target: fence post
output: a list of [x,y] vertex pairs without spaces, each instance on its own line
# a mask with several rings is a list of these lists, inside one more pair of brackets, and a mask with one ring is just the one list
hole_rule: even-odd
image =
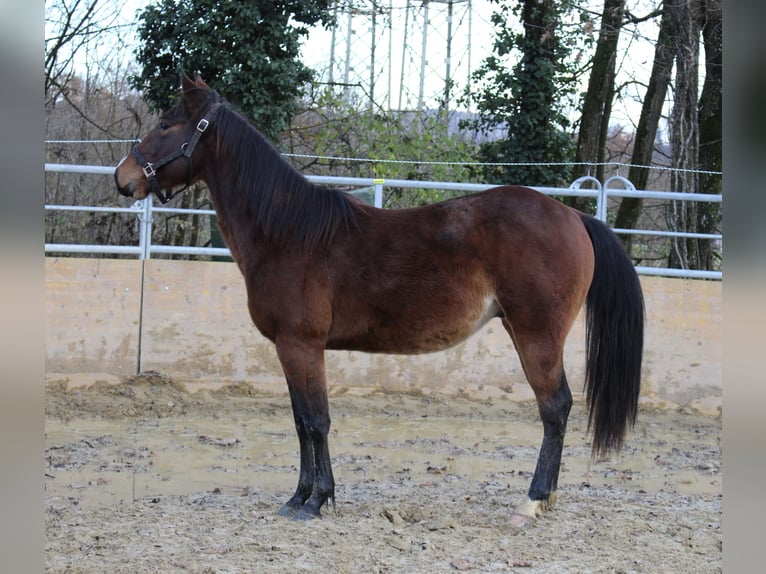
[[605,223],[607,219],[607,202],[606,185],[599,187],[597,203],[596,218]]
[[386,180],[377,178],[373,180],[374,188],[374,206],[382,209],[383,203],[383,185]]
[[139,229],[139,244],[140,250],[139,259],[150,259],[150,253],[152,230],[152,221],[153,217],[152,212],[152,196],[148,195],[145,199],[135,202],[143,208],[142,212],[138,214],[140,228]]

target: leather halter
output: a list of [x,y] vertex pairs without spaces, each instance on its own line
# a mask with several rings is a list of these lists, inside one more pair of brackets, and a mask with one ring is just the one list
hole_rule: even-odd
[[[191,185],[192,171],[192,161],[191,157],[200,138],[209,126],[211,120],[221,103],[217,102],[211,105],[203,116],[198,122],[194,133],[188,141],[181,144],[180,148],[156,162],[150,162],[144,158],[137,145],[133,148],[132,152],[141,166],[150,186],[150,190],[155,193],[163,205],[167,203],[174,197],[185,190]],[[157,170],[182,156],[188,163],[187,185],[173,193],[163,191],[156,177]]]

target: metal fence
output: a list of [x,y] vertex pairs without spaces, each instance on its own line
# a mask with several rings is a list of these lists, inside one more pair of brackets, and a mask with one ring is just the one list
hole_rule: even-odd
[[[148,259],[154,254],[198,255],[209,256],[231,256],[227,248],[164,245],[152,243],[152,227],[155,215],[179,213],[209,215],[215,214],[213,210],[158,207],[153,204],[153,197],[149,196],[145,200],[137,201],[130,207],[102,207],[90,206],[46,205],[45,211],[63,211],[132,213],[137,216],[140,231],[138,245],[94,245],[45,243],[45,253],[73,253],[134,255],[140,259]],[[536,187],[532,188],[549,195],[591,198],[596,200],[596,218],[608,222],[609,198],[631,198],[722,203],[722,195],[637,190],[629,180],[621,176],[610,177],[603,183],[590,175],[575,180],[568,188]],[[306,176],[311,182],[322,185],[347,186],[355,188],[353,192],[378,207],[382,207],[384,188],[419,189],[431,189],[472,193],[496,186],[492,184],[479,184],[348,177]],[[722,271],[715,271],[636,266],[638,274],[722,280]],[[615,233],[642,236],[652,236],[701,239],[722,242],[722,235],[661,230],[614,228]],[[113,176],[114,167],[45,163],[45,171]]]

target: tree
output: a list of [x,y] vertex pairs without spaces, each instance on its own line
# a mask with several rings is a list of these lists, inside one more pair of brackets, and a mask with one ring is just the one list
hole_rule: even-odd
[[[672,175],[672,187],[674,191],[691,192],[720,193],[722,187],[721,176],[715,172],[721,170],[722,138],[722,21],[720,0],[690,0],[673,4],[671,10],[675,25],[676,81],[674,102],[671,118],[671,139],[674,167],[683,168]],[[694,202],[671,202],[669,217],[671,223],[678,231],[713,232],[720,226],[720,210],[718,205]],[[695,269],[711,269],[713,264],[713,247],[709,240],[690,238],[676,238],[671,243],[668,266]],[[698,100],[699,39],[701,35],[704,44],[706,74],[701,96]]]
[[[645,166],[651,165],[655,147],[656,135],[672,73],[674,60],[673,41],[675,34],[674,22],[671,11],[671,3],[665,1],[663,5],[660,25],[656,43],[653,64],[636,132],[628,179],[639,189],[646,189],[650,172]],[[623,198],[618,209],[614,227],[630,229],[635,227],[641,212],[642,202],[641,198]],[[622,239],[628,253],[632,255],[633,247],[633,235],[624,235]]]
[[[722,92],[723,85],[722,70],[722,0],[702,0],[700,13],[705,59],[705,78],[698,108],[699,138],[699,166],[702,171],[699,178],[699,189],[701,193],[722,194],[722,175],[708,172],[722,172]],[[713,233],[720,228],[721,217],[719,204],[711,203],[702,203],[697,206],[697,231],[703,233]],[[708,240],[697,240],[698,266],[702,269],[711,269],[715,266],[713,244]]]
[[[443,110],[393,111],[371,106],[347,94],[333,94],[331,88],[320,91],[311,109],[298,116],[291,129],[285,134],[291,153],[304,156],[293,160],[300,172],[324,175],[394,179],[445,181],[470,181],[475,176],[466,164],[475,161],[475,146],[464,134],[453,129],[457,121],[450,121],[451,114]],[[392,189],[384,197],[384,207],[407,207],[437,201],[463,193],[421,189]]]
[[[598,39],[592,63],[588,86],[583,102],[575,158],[578,164],[594,163],[603,164],[614,92],[616,58],[619,36],[623,23],[625,0],[605,0]],[[588,165],[579,165],[574,167],[573,178],[586,175]],[[604,181],[604,165],[598,165],[594,174],[600,181]]]
[[[78,82],[78,64],[87,68],[92,64],[91,60],[102,60],[102,54],[96,54],[98,45],[105,42],[119,43],[119,4],[108,0],[50,0],[45,2],[45,42],[44,75],[45,102],[47,110],[51,108],[59,98],[68,99],[71,85]],[[107,66],[112,63],[106,58],[107,62],[98,62]]]
[[76,0],[68,5],[64,2],[46,2],[45,27],[44,87],[46,96],[46,105],[56,100],[74,75],[74,58],[78,51],[87,41],[92,34],[96,26],[94,16],[100,0]]
[[[572,47],[562,41],[560,30],[562,17],[571,7],[570,2],[555,2],[551,0],[525,0],[515,7],[494,0],[500,5],[491,17],[496,30],[493,52],[473,75],[474,80],[481,85],[477,93],[468,96],[476,101],[480,119],[473,127],[489,132],[505,126],[507,134],[504,138],[481,145],[481,160],[489,162],[510,162],[553,163],[572,161],[573,139],[567,131],[569,123],[564,112],[567,98],[574,90],[573,76],[566,63]],[[534,185],[562,185],[570,182],[570,168],[566,166],[538,165],[511,165],[489,170],[486,175],[488,180],[493,181]],[[524,33],[515,33],[508,23],[516,21],[516,15],[520,17]],[[509,70],[506,62],[517,53],[521,53],[518,62]]]
[[[696,11],[698,7],[696,0],[679,2],[671,2],[671,13],[675,29],[674,45],[676,70],[673,105],[671,112],[670,127],[672,158],[673,167],[678,169],[671,172],[671,190],[679,192],[696,192],[699,187],[698,173],[699,131],[697,112],[699,48],[699,22]],[[696,268],[696,243],[683,238],[672,238],[668,267]],[[691,231],[696,217],[696,202],[672,201],[668,213],[670,228],[680,231]]]
[[309,27],[319,22],[326,25],[330,23],[329,0],[234,0],[227,2],[208,0],[161,0],[140,12],[138,34],[140,42],[136,55],[143,68],[141,72],[131,78],[132,85],[142,91],[154,109],[163,110],[171,108],[177,96],[179,72],[199,73],[256,124],[265,135],[274,141],[298,110],[297,100],[303,89],[313,77],[313,72],[298,60],[300,44]]

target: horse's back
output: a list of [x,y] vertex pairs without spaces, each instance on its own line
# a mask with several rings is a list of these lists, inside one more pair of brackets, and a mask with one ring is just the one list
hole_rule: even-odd
[[442,281],[441,273],[480,275],[495,287],[507,269],[542,274],[545,267],[566,276],[579,268],[586,268],[586,275],[592,272],[592,244],[578,212],[548,196],[527,187],[509,186],[494,188],[478,193],[418,208],[398,210],[374,210],[360,235],[370,265],[384,273],[403,273],[409,280],[414,273],[427,281],[429,272]]

